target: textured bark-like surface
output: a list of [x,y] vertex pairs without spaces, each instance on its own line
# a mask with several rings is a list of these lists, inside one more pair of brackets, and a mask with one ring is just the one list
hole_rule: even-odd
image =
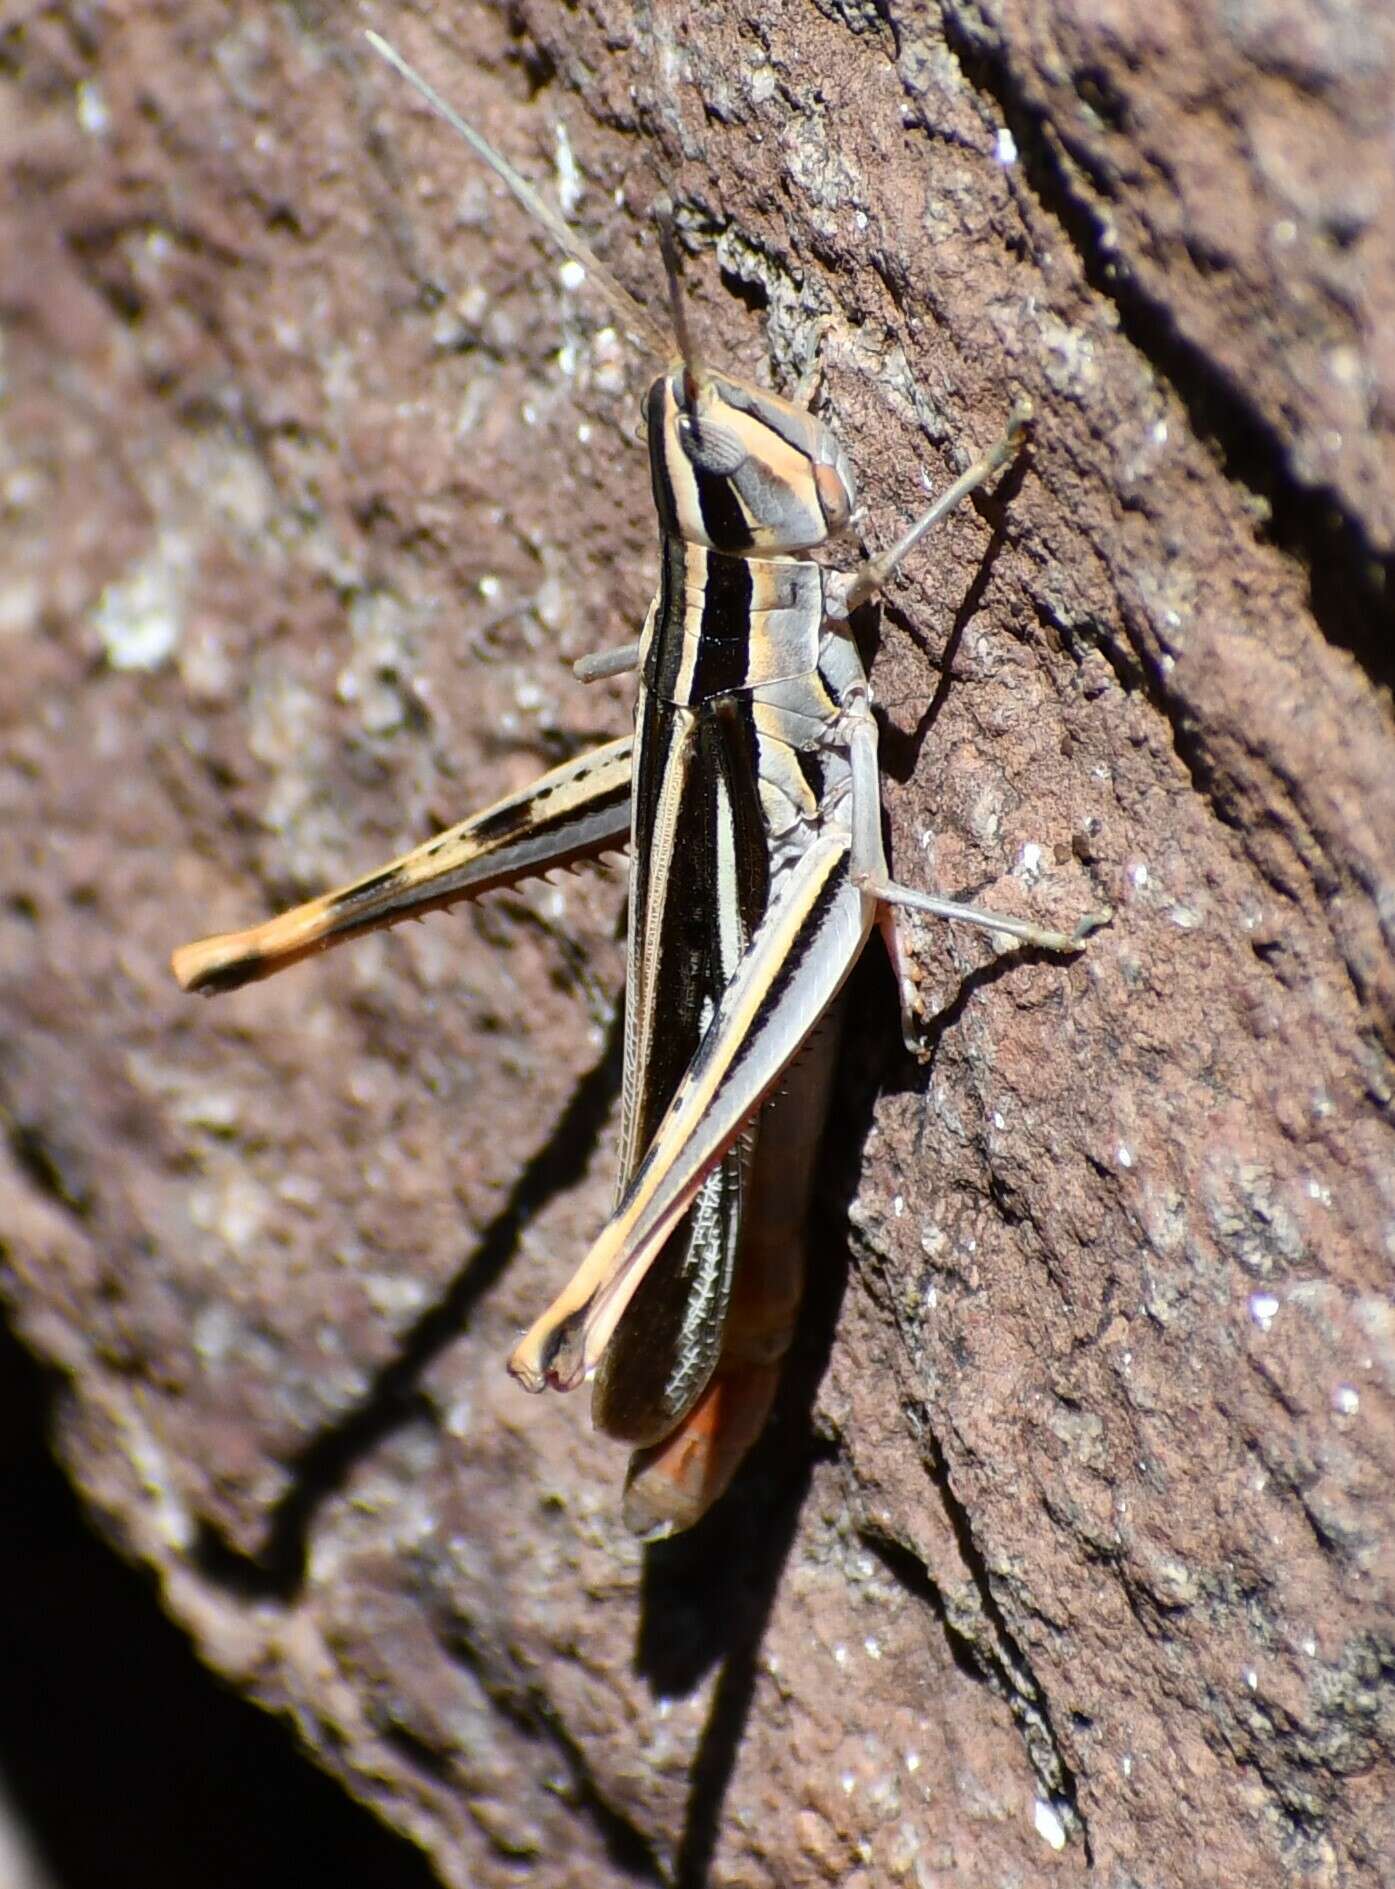
[[[428,1850],[446,1883],[881,1883],[1390,1881],[1395,1844],[1395,1312],[1395,738],[1392,30],[1387,8],[1259,4],[721,5],[690,13],[611,0],[366,12],[125,2],[36,8],[3,39],[0,312],[4,320],[0,1044],[6,1290],[26,1341],[67,1376],[61,1446],[74,1478],[216,1667],[296,1724],[319,1760]],[[884,613],[874,677],[885,711],[889,831],[900,876],[1064,923],[1107,901],[1116,921],[1070,964],[930,929],[920,938],[930,1058],[902,1054],[885,977],[860,973],[829,1152],[809,1316],[777,1419],[733,1497],[687,1542],[643,1552],[619,1528],[620,1455],[590,1436],[580,1400],[525,1398],[500,1369],[514,1334],[561,1284],[607,1212],[613,1152],[621,874],[575,876],[360,945],[207,1007],[173,990],[167,951],[363,870],[580,743],[624,728],[625,689],[574,684],[569,659],[633,634],[652,578],[646,471],[632,434],[644,374],[495,184],[361,47],[359,23],[386,30],[507,154],[554,189],[636,294],[660,302],[649,203],[668,187],[690,242],[696,321],[713,357],[789,387],[819,345],[826,403],[862,480],[868,542],[883,544],[1028,392],[1040,414],[1033,454],[997,505],[959,516],[916,556]]]

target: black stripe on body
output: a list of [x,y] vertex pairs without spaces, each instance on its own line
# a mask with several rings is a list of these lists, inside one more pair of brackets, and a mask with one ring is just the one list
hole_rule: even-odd
[[666,377],[660,377],[652,383],[645,404],[645,423],[650,456],[651,479],[656,512],[662,537],[668,539],[677,536],[679,527],[676,501],[666,463],[666,428],[665,423]]
[[[766,913],[770,887],[768,836],[760,791],[758,738],[753,724],[749,697],[728,695],[713,702],[700,721],[699,750],[704,775],[709,781],[721,776],[731,825],[742,951]],[[709,817],[713,823],[710,842],[715,863],[718,841],[716,829],[717,806],[714,794],[709,802]],[[713,972],[714,1000],[720,997],[717,981],[723,990],[735,966]]]
[[[642,1078],[634,1100],[633,1161],[638,1166],[702,1042],[702,1029],[719,1005],[731,974],[766,909],[769,893],[768,847],[759,793],[756,738],[747,703],[727,695],[708,707],[692,727],[688,715],[646,691],[641,706],[634,793],[635,833],[631,923],[643,923],[650,906],[654,872],[664,873],[661,911],[646,976],[650,989],[651,1040],[638,1046]],[[593,1392],[593,1420],[600,1431],[639,1448],[666,1436],[701,1394],[716,1365],[739,1251],[750,1142],[746,1138],[727,1152],[658,1251],[598,1366]],[[685,765],[673,748],[683,728],[691,744],[675,825],[680,838],[667,859],[655,858],[652,840],[668,769]],[[735,914],[724,921],[719,902],[735,898]],[[735,955],[724,963],[723,938]]]
[[700,639],[688,698],[695,704],[748,686],[753,580],[751,561],[710,552],[706,559]]
[[652,627],[644,662],[643,679],[648,690],[671,704],[676,698],[684,651],[684,604],[687,564],[687,550],[682,540],[672,533],[665,533],[661,547],[659,592],[654,607]]
[[722,782],[732,830],[728,851],[735,864],[737,919],[743,948],[764,914],[769,894],[768,846],[759,788],[756,741],[747,704],[725,697],[700,716],[693,736],[696,751],[685,782],[676,825],[681,838],[666,861],[653,858],[652,836],[677,717],[673,706],[647,694],[643,705],[635,784],[635,841],[633,849],[632,910],[637,923],[650,907],[653,871],[666,873],[655,963],[648,970],[653,992],[654,1041],[642,1046],[645,1073],[633,1146],[645,1150],[700,1042],[702,1017],[720,1002],[728,976],[721,962],[719,904],[721,897],[718,777]]
[[694,475],[703,525],[711,543],[717,550],[728,553],[738,553],[750,547],[753,539],[746,515],[728,476],[710,473],[694,467]]
[[[779,970],[766,989],[761,1007],[762,1016],[778,1013],[786,993],[795,982],[804,959],[817,944],[828,918],[836,906],[848,882],[851,863],[845,853],[825,878]],[[742,1039],[722,1077],[721,1088],[729,1085],[760,1040],[761,1029],[758,1021]]]
[[650,1042],[639,1044],[640,1089],[632,1146],[637,1156],[642,1155],[682,1073],[697,1048],[705,980],[706,929],[710,922],[709,875],[706,870],[702,797],[696,769],[690,769],[682,789],[675,829],[684,837],[665,860],[654,857],[654,834],[668,769],[679,764],[674,754],[681,722],[672,705],[647,691],[642,705],[634,789],[634,836],[632,847],[631,923],[647,928],[655,874],[661,874],[662,912],[651,936],[644,980],[654,996],[648,1010],[653,1020]]
[[[748,686],[753,580],[751,561],[685,545],[682,540],[669,534],[663,541],[659,590],[644,668],[645,687],[668,702],[697,706],[712,697]],[[684,682],[684,669],[689,650],[688,612],[690,583],[701,583],[701,620],[691,675]]]

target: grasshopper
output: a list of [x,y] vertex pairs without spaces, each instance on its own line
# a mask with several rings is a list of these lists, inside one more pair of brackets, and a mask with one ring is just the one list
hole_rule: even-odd
[[595,1426],[631,1446],[624,1520],[647,1539],[692,1526],[724,1490],[767,1419],[803,1289],[806,1218],[836,1043],[839,992],[876,926],[891,953],[909,1031],[913,999],[909,956],[895,917],[904,908],[965,922],[1051,952],[1074,952],[1101,918],[1088,918],[1069,935],[907,888],[892,880],[883,848],[876,719],[849,617],[882,589],[926,531],[1015,457],[1030,414],[1019,407],[1002,436],[885,552],[842,574],[813,558],[848,528],[857,499],[843,446],[800,398],[786,399],[707,366],[688,332],[671,214],[660,218],[673,333],[671,338],[499,155],[375,34],[368,39],[452,125],[591,278],[626,327],[662,364],[644,407],[660,542],[661,580],[637,644],[579,662],[582,677],[637,672],[635,732],[574,759],[366,877],[248,930],[191,943],[173,954],[174,975],[188,991],[230,991],[342,939],[629,845],[630,877],[620,1172],[615,1209],[570,1283],[517,1344],[508,1367],[530,1391],[593,1383]]

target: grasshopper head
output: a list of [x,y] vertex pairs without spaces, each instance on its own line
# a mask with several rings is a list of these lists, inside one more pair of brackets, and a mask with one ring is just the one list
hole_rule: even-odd
[[808,411],[780,397],[706,368],[699,373],[682,366],[654,382],[648,396],[646,413],[655,499],[663,527],[688,542],[727,553],[764,555],[805,552],[836,536],[847,524],[855,503],[855,485],[841,447],[831,431]]

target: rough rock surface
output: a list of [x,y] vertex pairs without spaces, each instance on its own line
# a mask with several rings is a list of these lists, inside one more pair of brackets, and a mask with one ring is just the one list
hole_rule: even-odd
[[[68,1376],[60,1445],[73,1477],[213,1665],[296,1724],[319,1760],[428,1850],[447,1884],[1192,1884],[1395,1881],[1395,1133],[1395,610],[1394,27],[1383,3],[770,0],[688,9],[607,1],[367,10],[118,1],[30,7],[1,40],[0,1094],[6,1293],[26,1342]],[[653,535],[634,413],[644,374],[498,188],[361,45],[363,23],[388,32],[501,148],[554,191],[638,295],[660,295],[648,205],[667,186],[688,233],[696,319],[714,357],[790,386],[821,335],[825,398],[863,483],[866,541],[883,544],[1028,390],[1041,416],[1025,470],[926,545],[883,611],[874,677],[886,719],[888,824],[901,876],[1064,922],[1108,901],[1116,922],[1070,965],[929,929],[921,938],[929,1059],[903,1055],[884,972],[859,972],[819,1219],[818,1278],[780,1412],[740,1487],[691,1539],[645,1552],[619,1526],[620,1455],[590,1435],[580,1400],[527,1399],[500,1369],[512,1336],[563,1281],[607,1210],[613,1155],[621,874],[575,876],[360,945],[207,1007],[172,988],[168,949],[349,877],[626,718],[624,686],[574,684],[569,659],[632,634],[651,584]]]

